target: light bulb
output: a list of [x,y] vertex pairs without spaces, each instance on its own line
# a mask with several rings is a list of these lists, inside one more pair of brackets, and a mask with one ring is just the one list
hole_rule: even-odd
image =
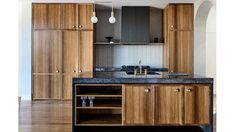
[[91,22],[93,23],[97,23],[98,22],[98,18],[96,17],[95,12],[93,12],[93,16],[91,18]]
[[111,15],[110,19],[109,17],[109,21],[111,24],[115,23],[116,20],[114,16],[114,12],[112,10]]

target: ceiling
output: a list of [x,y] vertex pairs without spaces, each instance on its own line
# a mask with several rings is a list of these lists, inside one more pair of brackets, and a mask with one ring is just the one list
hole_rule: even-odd
[[107,7],[111,7],[112,5],[112,1],[113,1],[114,4],[114,8],[121,8],[121,6],[150,6],[159,8],[163,8],[169,3],[193,3],[198,0],[33,0],[32,1],[32,2],[49,3],[82,3],[92,3],[94,2],[100,5],[107,6]]

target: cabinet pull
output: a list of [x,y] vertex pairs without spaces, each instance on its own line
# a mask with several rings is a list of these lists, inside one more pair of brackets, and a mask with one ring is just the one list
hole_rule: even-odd
[[56,69],[56,73],[59,73],[61,71],[57,70]]
[[75,70],[71,71],[74,73],[77,71]]
[[150,89],[146,88],[144,91],[147,93],[150,92]]
[[180,92],[180,89],[178,88],[173,90],[175,91],[173,92]]
[[83,72],[81,71],[83,70],[79,70],[79,73]]
[[74,26],[71,27],[76,28],[75,24]]
[[79,24],[79,28],[82,28],[84,26],[80,25]]
[[186,89],[186,92],[192,92],[192,89]]
[[174,28],[174,26],[172,25],[169,27]]

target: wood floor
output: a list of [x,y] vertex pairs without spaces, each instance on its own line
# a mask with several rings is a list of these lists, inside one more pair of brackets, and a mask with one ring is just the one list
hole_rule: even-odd
[[[71,101],[33,101],[35,102],[27,101],[20,101],[19,106],[19,132],[72,132],[72,113],[71,111],[72,105]],[[215,114],[216,107],[216,103],[214,103],[214,112]],[[214,118],[214,124],[216,123],[215,120],[217,118]],[[215,132],[215,128],[214,127],[214,132]]]
[[71,108],[72,110],[72,105],[71,101],[33,101],[35,102],[27,101],[21,101],[19,105],[19,132],[72,132],[72,115]]

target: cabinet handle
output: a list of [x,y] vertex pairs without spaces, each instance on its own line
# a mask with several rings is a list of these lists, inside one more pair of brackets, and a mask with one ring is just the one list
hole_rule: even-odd
[[79,24],[79,28],[82,28],[84,26],[80,25]]
[[56,73],[59,73],[61,71],[57,70],[56,69]]
[[175,71],[172,70],[169,72],[173,73]]
[[146,88],[144,91],[147,93],[150,92],[150,89]]
[[79,73],[83,72],[81,71],[83,70],[79,70]]
[[75,24],[74,26],[71,27],[76,28]]
[[174,26],[172,25],[169,27],[174,28]]
[[74,73],[77,71],[75,70],[71,71]]
[[173,92],[180,92],[180,89],[178,88],[173,90],[175,91]]
[[186,92],[192,92],[192,89],[186,89]]

